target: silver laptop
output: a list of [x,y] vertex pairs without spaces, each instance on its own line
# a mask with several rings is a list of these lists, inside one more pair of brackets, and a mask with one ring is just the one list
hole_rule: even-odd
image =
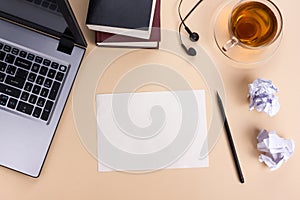
[[39,176],[56,129],[57,127],[81,61],[85,52],[86,42],[75,19],[74,15],[67,0],[0,0],[0,120],[0,165],[33,177]]

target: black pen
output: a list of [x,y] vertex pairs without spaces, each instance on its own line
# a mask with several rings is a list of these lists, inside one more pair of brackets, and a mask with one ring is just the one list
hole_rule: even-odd
[[225,113],[225,112],[222,101],[217,91],[217,98],[219,107],[222,117],[222,118],[224,121],[224,125],[227,136],[230,146],[232,154],[235,164],[236,169],[239,177],[240,182],[243,183],[244,183],[244,178],[242,172],[237,155],[233,140],[229,126]]

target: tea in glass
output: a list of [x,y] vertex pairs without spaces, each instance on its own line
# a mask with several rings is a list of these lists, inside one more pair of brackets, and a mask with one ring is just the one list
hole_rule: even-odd
[[275,37],[277,32],[278,26],[277,18],[273,12],[269,7],[262,3],[255,1],[249,1],[239,5],[233,10],[230,21],[231,30],[233,35],[242,43],[250,47],[256,47],[263,46],[271,42]]

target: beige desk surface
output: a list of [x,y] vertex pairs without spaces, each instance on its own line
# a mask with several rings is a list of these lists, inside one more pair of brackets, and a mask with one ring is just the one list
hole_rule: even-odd
[[[275,0],[284,15],[284,35],[281,45],[275,56],[265,63],[256,65],[250,69],[244,69],[240,66],[229,61],[219,53],[211,42],[208,30],[216,9],[224,0],[209,1],[205,0],[187,22],[192,30],[200,33],[201,39],[198,44],[203,46],[214,59],[223,78],[226,95],[226,101],[227,113],[246,181],[243,185],[239,183],[225,135],[223,131],[218,142],[213,150],[209,155],[209,168],[177,170],[163,170],[151,173],[135,175],[115,172],[102,174],[97,172],[97,162],[86,150],[80,140],[74,124],[71,97],[68,102],[40,177],[36,179],[31,178],[1,167],[0,172],[0,199],[6,200],[15,199],[31,200],[38,199],[74,199],[133,200],[161,200],[165,199],[180,200],[184,199],[191,200],[207,199],[211,200],[228,199],[290,199],[295,200],[300,198],[300,172],[299,146],[300,140],[299,105],[300,101],[299,58],[299,14],[300,2],[295,0],[286,1],[282,0]],[[256,137],[261,128],[276,130],[281,136],[294,139],[296,146],[295,155],[277,171],[272,172],[263,164],[258,162],[258,153],[256,149]],[[248,104],[246,97],[248,83],[259,77],[271,79],[280,90],[278,94],[281,105],[281,110],[276,116],[271,118],[263,113],[249,112],[247,108]],[[178,0],[162,0],[162,29],[177,30],[178,21],[177,8]],[[86,56],[94,47],[94,34],[84,26],[88,0],[70,0],[71,5],[82,28],[89,45]],[[185,0],[182,9],[185,14],[197,0]]]

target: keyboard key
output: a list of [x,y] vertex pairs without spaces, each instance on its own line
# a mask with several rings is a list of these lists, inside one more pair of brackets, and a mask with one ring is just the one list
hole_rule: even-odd
[[38,5],[40,5],[42,1],[43,0],[34,0],[34,3]]
[[27,101],[29,97],[29,93],[24,91],[25,92],[22,92],[21,98],[23,101]]
[[9,65],[6,70],[6,74],[7,73],[11,75],[14,75],[16,71],[16,67],[12,65]]
[[43,1],[41,6],[47,8],[48,8],[48,7],[50,3],[46,1]]
[[34,73],[30,73],[28,76],[27,80],[33,82],[35,81],[37,75]]
[[52,69],[51,68],[48,72],[47,77],[48,75],[48,77],[53,79],[55,77],[56,73],[56,71]]
[[47,100],[47,102],[46,103],[43,111],[50,113],[52,109],[54,103],[51,101]]
[[14,64],[19,67],[21,67],[28,70],[31,68],[32,62],[19,57],[18,57],[15,62]]
[[53,102],[52,102],[48,100],[47,101],[45,105],[44,109],[42,113],[41,119],[47,121],[49,118],[49,116],[51,112],[53,106]]
[[34,85],[32,92],[33,93],[39,95],[40,91],[41,91],[41,87],[37,85]]
[[19,111],[26,114],[31,115],[31,114],[33,110],[33,106],[27,103],[21,101],[18,103],[17,110]]
[[0,73],[0,82],[3,82],[5,78],[5,74],[1,72]]
[[27,56],[27,59],[31,61],[33,61],[35,57],[33,54],[29,53]]
[[18,100],[13,98],[10,98],[8,102],[7,107],[12,108],[10,109],[15,109],[18,102]]
[[58,82],[56,81],[54,82],[49,95],[49,99],[54,100],[55,100],[59,90],[61,84]]
[[0,52],[0,60],[3,60],[5,58],[6,54],[5,52],[1,51]]
[[40,96],[41,95],[43,97],[47,97],[49,93],[49,90],[45,88],[42,88]]
[[44,66],[42,66],[39,72],[40,74],[45,76],[47,74],[48,68]]
[[24,51],[20,51],[20,52],[19,56],[23,58],[26,58],[27,54],[28,53]]
[[46,100],[43,98],[39,97],[37,103],[38,106],[43,107],[45,103]]
[[47,59],[44,59],[43,64],[43,65],[47,66],[50,66],[51,61]]
[[65,65],[60,65],[59,70],[63,72],[66,72],[67,68]]
[[5,82],[6,83],[9,85],[16,87],[20,89],[22,89],[24,85],[25,81],[25,79],[17,77],[12,77],[14,76],[7,75]]
[[7,64],[3,62],[0,62],[0,71],[4,72],[6,70]]
[[42,116],[41,114],[41,119],[45,121],[47,121],[49,118],[50,113],[43,111]]
[[4,45],[2,44],[4,43],[0,43],[0,49],[2,49]]
[[57,9],[57,5],[53,4],[52,4],[48,7],[52,10],[56,10]]
[[26,82],[24,89],[25,90],[29,92],[32,90],[33,84],[29,82]]
[[12,64],[13,64],[15,60],[15,56],[11,54],[7,54],[6,59],[5,57],[5,62]]
[[6,52],[10,52],[11,51],[11,47],[7,45],[4,46],[4,51]]
[[52,84],[53,81],[52,80],[47,78],[44,83],[44,86],[48,88],[50,88]]
[[12,54],[17,55],[19,54],[19,49],[15,48],[12,49]]
[[36,84],[41,85],[43,84],[45,78],[42,76],[38,76],[35,82]]
[[16,74],[16,76],[21,78],[26,79],[28,74],[28,71],[24,70],[20,68],[18,68]]
[[42,63],[43,59],[42,57],[38,56],[36,56],[35,61],[35,62],[40,63]]
[[56,80],[61,81],[62,81],[64,77],[64,73],[60,72],[58,72],[55,78]]
[[21,90],[14,88],[10,86],[6,85],[2,83],[0,83],[0,92],[13,97],[18,98],[20,97],[21,91]]
[[35,104],[37,100],[37,96],[32,94],[31,94],[28,101],[33,104]]
[[37,118],[39,118],[41,114],[42,110],[41,108],[37,107],[35,107],[32,115]]
[[0,105],[5,106],[8,100],[8,96],[1,94],[0,97]]
[[59,65],[58,63],[54,62],[52,62],[51,65],[52,68],[57,69],[58,69]]
[[38,73],[39,69],[40,69],[40,65],[35,63],[32,65],[32,67],[31,71],[37,73]]

